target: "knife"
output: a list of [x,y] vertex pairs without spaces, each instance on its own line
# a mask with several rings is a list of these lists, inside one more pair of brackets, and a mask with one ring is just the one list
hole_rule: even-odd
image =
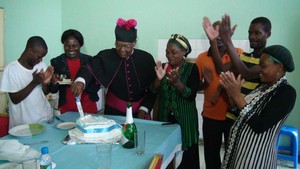
[[69,135],[67,135],[62,142],[64,144],[69,145],[73,145],[77,144],[76,141],[72,140]]
[[63,144],[68,144],[68,143],[70,139],[69,133],[62,141]]

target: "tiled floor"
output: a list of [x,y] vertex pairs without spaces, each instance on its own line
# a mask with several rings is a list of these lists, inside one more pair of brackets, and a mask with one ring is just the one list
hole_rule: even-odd
[[[285,161],[279,160],[278,163],[279,164],[277,168],[278,169],[292,169],[293,167],[293,163],[289,161]],[[205,165],[204,156],[203,144],[201,143],[199,146],[200,163],[200,169],[205,169]],[[224,149],[222,149],[221,152],[221,157],[222,157],[224,153]],[[300,166],[298,163],[298,168],[300,168]]]

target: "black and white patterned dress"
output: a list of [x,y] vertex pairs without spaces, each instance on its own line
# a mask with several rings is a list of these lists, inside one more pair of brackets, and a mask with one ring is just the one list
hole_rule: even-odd
[[232,127],[230,133],[228,144],[228,148],[225,153],[221,169],[276,169],[277,167],[276,143],[279,130],[293,108],[296,100],[296,92],[294,88],[289,85],[285,77],[283,77],[272,86],[265,91],[261,92],[265,85],[260,86],[244,98],[249,100],[248,104],[241,110],[239,117]]

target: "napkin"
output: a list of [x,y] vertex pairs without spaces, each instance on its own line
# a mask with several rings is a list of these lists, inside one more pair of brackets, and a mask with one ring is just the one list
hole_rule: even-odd
[[32,148],[30,148],[30,146],[22,144],[18,140],[14,139],[9,139],[11,140],[0,140],[0,160],[7,160],[11,162],[22,163],[20,162],[26,161],[31,159],[35,159],[40,157],[40,152]]

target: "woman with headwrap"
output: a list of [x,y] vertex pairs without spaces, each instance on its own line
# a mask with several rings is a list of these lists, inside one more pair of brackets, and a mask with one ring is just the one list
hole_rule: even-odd
[[222,166],[223,169],[258,169],[262,168],[275,169],[277,168],[277,158],[276,143],[279,131],[294,106],[296,98],[296,91],[287,81],[285,75],[286,71],[291,73],[294,69],[294,64],[292,56],[288,49],[279,45],[276,45],[265,48],[260,60],[260,67],[261,69],[259,75],[262,84],[246,96],[244,97],[241,93],[241,86],[244,80],[241,80],[240,74],[236,79],[232,72],[221,73],[221,83],[226,90],[229,97],[235,103],[240,115],[231,128],[228,147],[225,154]]
[[159,98],[158,113],[158,120],[174,123],[178,123],[180,125],[182,133],[182,146],[183,154],[182,161],[178,168],[191,169],[197,169],[200,167],[199,162],[199,158],[198,141],[199,137],[198,126],[198,115],[195,100],[200,81],[199,80],[199,74],[197,66],[184,60],[191,51],[191,47],[188,41],[184,36],[177,34],[173,34],[168,41],[166,51],[166,56],[169,62],[163,65],[159,60],[156,64],[155,70],[157,77],[153,85],[153,89],[151,90],[158,92]]

